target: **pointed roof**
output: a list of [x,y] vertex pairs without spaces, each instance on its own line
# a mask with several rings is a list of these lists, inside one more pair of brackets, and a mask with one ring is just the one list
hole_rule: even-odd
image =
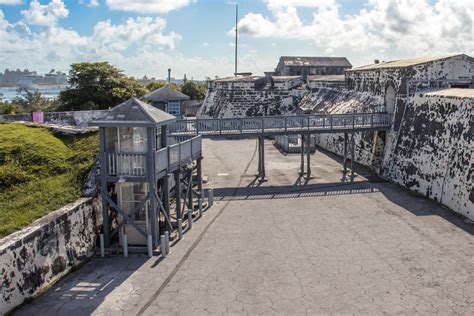
[[150,105],[134,97],[116,106],[108,111],[105,117],[92,121],[89,125],[93,126],[112,127],[124,126],[131,127],[154,127],[168,124],[176,120],[176,117]]
[[173,100],[188,100],[191,98],[190,97],[180,92],[170,88],[168,86],[164,86],[151,92],[145,95],[144,98],[149,101],[156,102],[167,102]]

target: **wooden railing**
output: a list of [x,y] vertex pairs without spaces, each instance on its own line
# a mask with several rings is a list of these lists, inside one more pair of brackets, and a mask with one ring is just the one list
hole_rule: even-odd
[[[158,174],[165,171],[170,172],[176,170],[177,168],[191,160],[195,160],[201,156],[202,148],[202,139],[200,135],[192,138],[155,151],[154,153],[155,167],[155,173]],[[107,171],[109,176],[124,177],[146,177],[147,157],[147,153],[128,153],[106,152],[107,166]]]
[[128,153],[106,152],[107,157],[108,175],[113,176],[133,176],[140,177],[145,176],[146,164],[146,153]]
[[210,136],[229,135],[264,134],[280,134],[304,132],[338,132],[338,130],[344,130],[353,129],[357,130],[372,129],[390,129],[392,116],[386,113],[352,113],[350,114],[314,115],[292,116],[278,116],[235,118],[179,120],[169,125],[169,134],[173,136],[196,135]]

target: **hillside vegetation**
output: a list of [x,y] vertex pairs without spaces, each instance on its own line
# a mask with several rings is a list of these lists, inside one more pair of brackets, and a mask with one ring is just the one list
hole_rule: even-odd
[[83,182],[96,158],[98,150],[98,140],[97,133],[70,136],[54,132],[46,128],[16,124],[0,124],[0,238],[29,224],[36,219],[80,197]]

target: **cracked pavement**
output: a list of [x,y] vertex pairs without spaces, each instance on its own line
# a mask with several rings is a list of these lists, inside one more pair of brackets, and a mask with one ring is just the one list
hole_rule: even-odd
[[299,155],[284,156],[274,148],[268,139],[265,144],[268,181],[259,186],[252,182],[257,169],[256,140],[245,140],[204,140],[204,174],[210,178],[206,186],[215,188],[215,203],[172,250],[165,260],[137,255],[94,258],[78,271],[72,273],[35,300],[17,311],[18,315],[45,314],[75,315],[92,314],[97,315],[246,314],[474,314],[474,226],[445,209],[396,186],[382,181],[363,168],[358,169],[355,183],[341,183],[340,160],[319,150],[311,159],[314,178],[305,185],[298,182]]

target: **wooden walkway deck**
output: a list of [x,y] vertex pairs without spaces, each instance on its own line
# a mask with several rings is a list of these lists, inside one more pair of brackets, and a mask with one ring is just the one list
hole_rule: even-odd
[[392,115],[385,113],[356,113],[352,114],[311,115],[295,116],[274,116],[258,117],[236,118],[179,120],[169,125],[169,136],[188,136],[201,135],[205,137],[234,136],[252,136],[292,134],[336,133],[381,130],[387,130],[391,128]]

